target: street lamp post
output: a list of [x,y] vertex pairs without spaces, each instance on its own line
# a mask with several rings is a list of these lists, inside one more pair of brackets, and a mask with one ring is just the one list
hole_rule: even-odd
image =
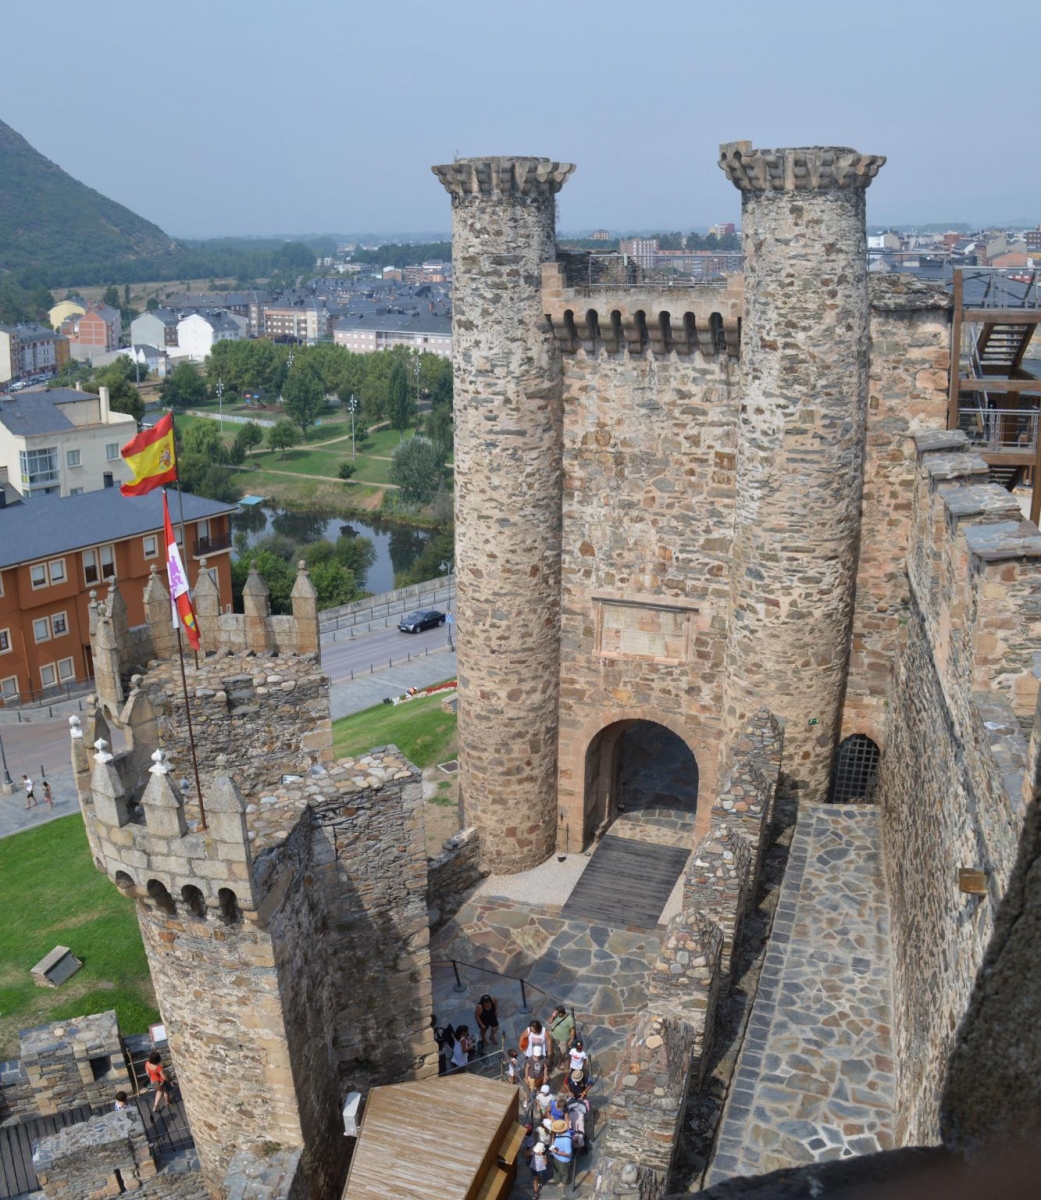
[[218,382],[216,386],[216,391],[219,403],[219,419],[221,432],[223,435],[223,413],[222,402],[224,387],[222,379],[218,379]]
[[454,564],[443,560],[440,564],[440,571],[447,572],[448,580],[448,598],[447,609],[448,645],[450,649],[453,648],[452,628],[453,620],[451,611],[452,587],[452,575],[454,568]]
[[355,426],[355,415],[358,405],[355,395],[352,392],[348,404],[348,408],[351,414],[352,436],[352,462],[356,457]]
[[2,786],[5,793],[9,795],[13,792],[14,786],[9,772],[3,745],[2,737],[0,737],[0,762],[2,762],[2,771],[3,775]]

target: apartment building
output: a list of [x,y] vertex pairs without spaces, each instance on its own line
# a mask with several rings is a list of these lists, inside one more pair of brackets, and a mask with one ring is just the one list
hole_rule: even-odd
[[71,357],[79,361],[89,361],[95,354],[114,351],[118,348],[122,328],[120,312],[108,305],[90,303],[85,313],[69,315],[62,323],[61,332],[68,338]]
[[36,375],[58,373],[69,359],[69,344],[67,338],[51,329],[37,323],[24,323],[15,325],[0,325],[0,385],[10,382],[29,379]]
[[135,420],[129,415],[110,410],[108,389],[102,389],[100,395],[64,388],[50,390],[32,389],[0,398],[0,469],[6,469],[8,482],[27,500],[49,495],[75,496],[114,486],[130,479],[130,471],[120,456],[120,447],[138,431]]
[[[89,635],[89,602],[92,589],[103,595],[107,584],[117,577],[131,627],[144,621],[143,592],[153,566],[166,575],[161,496],[158,490],[142,497],[127,498],[114,489],[93,492],[74,499],[58,497],[0,508],[0,705],[12,705],[93,677]],[[191,585],[197,581],[202,556],[215,576],[222,600],[231,605],[230,518],[235,506],[187,494],[183,494],[184,528],[175,527]],[[173,515],[179,518],[180,504],[173,504]]]
[[450,358],[452,345],[452,320],[450,315],[429,312],[406,314],[356,315],[341,317],[333,326],[333,342],[355,352],[366,353],[387,349],[400,345]]

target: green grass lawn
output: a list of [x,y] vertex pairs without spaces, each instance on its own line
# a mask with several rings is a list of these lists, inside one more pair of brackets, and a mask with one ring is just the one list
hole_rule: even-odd
[[[398,431],[393,429],[382,429],[368,434],[363,444],[365,455],[376,455],[390,457],[402,440]],[[415,429],[408,429],[405,434],[406,438],[413,436]]]
[[394,744],[415,765],[422,768],[442,762],[452,757],[457,721],[456,715],[442,711],[441,704],[444,694],[414,700],[396,706],[382,705],[339,719],[333,723],[333,745],[336,758],[360,756],[375,746]]
[[[0,840],[0,1060],[18,1057],[18,1031],[46,1023],[115,1008],[123,1034],[144,1031],[159,1018],[133,902],[123,897],[93,865],[81,816],[73,815]],[[83,968],[58,989],[37,988],[30,979],[30,968],[58,944],[67,945],[83,963]]]
[[284,459],[281,451],[258,451],[255,455],[256,462],[263,467],[275,471],[285,471],[309,475],[323,475],[337,478],[339,465],[344,457],[333,449],[304,449],[301,445],[287,451]]
[[393,464],[385,459],[371,458],[363,458],[359,456],[356,463],[356,471],[353,477],[363,482],[374,483],[391,483],[391,468]]

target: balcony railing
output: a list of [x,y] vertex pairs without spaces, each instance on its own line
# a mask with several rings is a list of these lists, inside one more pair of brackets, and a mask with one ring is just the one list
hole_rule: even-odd
[[232,545],[232,539],[230,533],[197,539],[193,544],[193,554],[196,558],[226,550]]
[[1017,268],[967,267],[962,269],[963,302],[966,307],[1008,310],[1017,309],[1036,310],[1041,308],[1041,270],[1027,267]]
[[1037,445],[1039,411],[1028,409],[986,408],[974,406],[970,408],[963,407],[959,413],[959,427],[968,437],[971,445],[975,448],[994,453],[1005,452],[1029,453],[1035,450]]
[[693,285],[719,285],[725,282],[726,275],[743,271],[743,256],[739,253],[720,252],[707,255],[679,255],[674,258],[650,252],[638,255],[618,254],[560,254],[568,287],[596,286],[627,287],[655,286],[672,287],[689,287]]

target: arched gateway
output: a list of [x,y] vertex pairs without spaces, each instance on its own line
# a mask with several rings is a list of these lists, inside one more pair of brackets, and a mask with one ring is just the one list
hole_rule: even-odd
[[584,842],[597,841],[592,859],[562,909],[561,915],[601,925],[652,928],[657,925],[694,845],[699,773],[695,756],[680,734],[651,720],[624,719],[605,727],[590,740],[585,759],[584,808]]
[[585,764],[582,844],[587,844],[624,814],[645,813],[649,819],[678,819],[684,815],[692,822],[697,807],[699,772],[694,753],[678,733],[658,722],[641,719],[626,719],[609,724],[592,738],[586,751]]

